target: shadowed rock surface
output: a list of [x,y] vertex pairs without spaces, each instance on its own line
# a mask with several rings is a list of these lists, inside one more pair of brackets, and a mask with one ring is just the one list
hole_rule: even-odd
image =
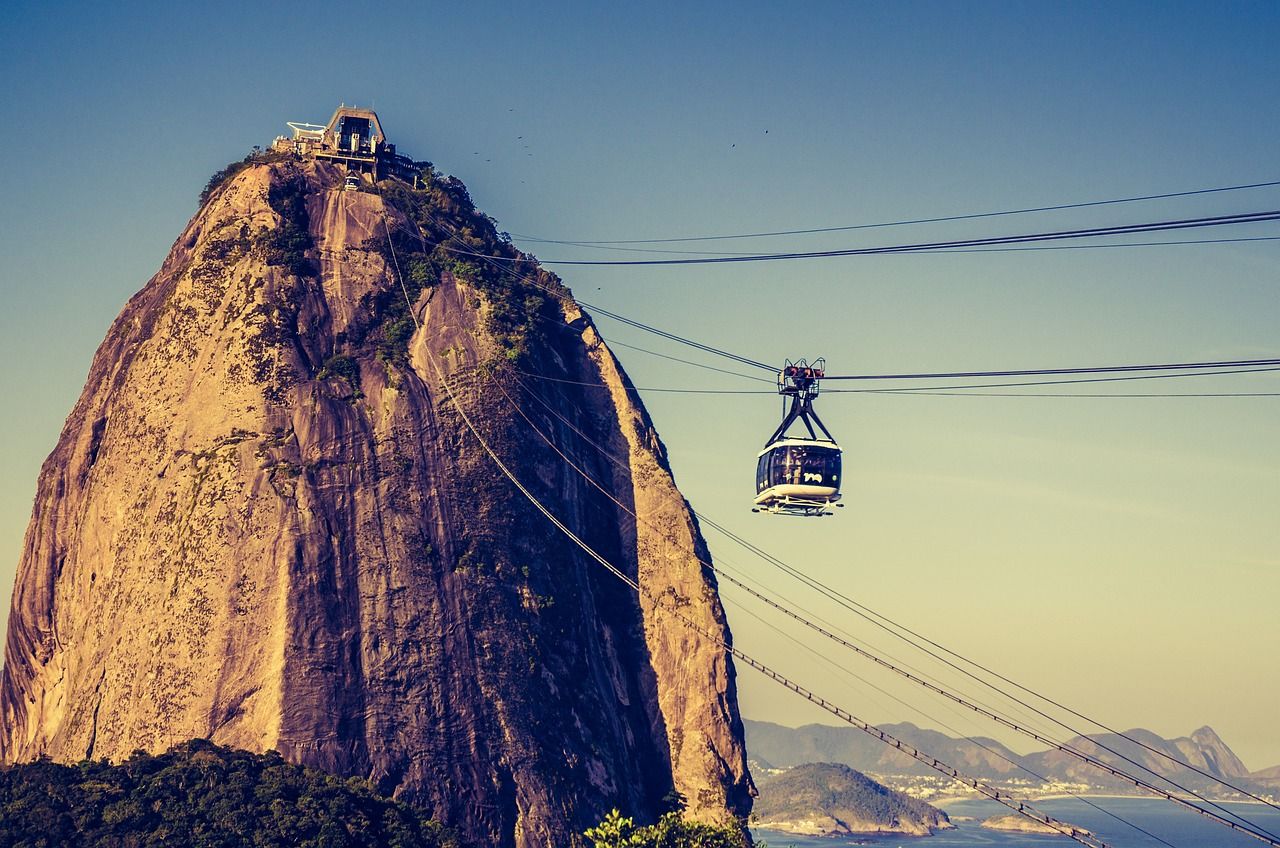
[[[388,227],[380,194],[339,190],[343,175],[330,166],[284,159],[250,165],[215,189],[152,280],[127,303],[94,358],[86,387],[42,471],[14,591],[0,692],[0,760],[125,758],[135,749],[159,752],[195,736],[374,781],[379,790],[419,804],[478,844],[567,845],[612,806],[653,819],[672,789],[685,796],[691,818],[725,823],[750,811],[750,793],[731,659],[685,626],[669,610],[729,639],[713,576],[694,557],[707,554],[695,521],[671,477],[662,445],[620,366],[554,276],[523,259],[515,268],[540,288],[458,255],[459,248],[519,257],[455,181],[427,171],[423,191],[385,183]],[[467,430],[436,369],[487,440],[531,490],[588,543],[648,589],[640,599],[573,546],[509,484]],[[530,420],[617,499],[644,518],[638,523],[574,472],[530,427]],[[392,266],[397,262],[421,326],[416,330]],[[587,439],[620,458],[611,464]]]

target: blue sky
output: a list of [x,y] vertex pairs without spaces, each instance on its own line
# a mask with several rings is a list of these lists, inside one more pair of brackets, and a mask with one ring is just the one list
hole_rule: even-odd
[[[325,121],[339,101],[375,106],[400,150],[463,178],[479,205],[511,233],[567,239],[651,238],[864,223],[1181,190],[1279,178],[1280,8],[1273,3],[1035,3],[585,4],[383,4],[376,16],[350,4],[8,3],[0,11],[0,58],[8,140],[0,218],[1,392],[0,585],[11,585],[38,471],[81,387],[92,354],[123,302],[155,272],[211,172],[285,130],[285,120]],[[1280,694],[1275,598],[1280,597],[1280,399],[1024,399],[828,395],[819,400],[823,417],[846,447],[846,510],[816,525],[750,515],[753,456],[777,421],[771,397],[648,394],[644,396],[670,449],[680,486],[700,510],[887,613],[1115,725],[1179,735],[1211,723],[1254,769],[1280,763],[1273,706]],[[577,295],[614,311],[766,361],[825,354],[833,371],[965,370],[1276,356],[1280,242],[1138,249],[879,257],[710,267],[560,269]],[[1275,189],[926,227],[717,243],[728,250],[823,249],[1276,209]],[[739,645],[787,668],[871,720],[936,723],[828,670],[759,622],[725,589]],[[638,386],[731,388],[746,383],[620,349]],[[743,713],[790,724],[823,718],[744,671]],[[709,533],[715,553],[815,612],[837,614]],[[1159,388],[1278,391],[1278,378],[1158,380]],[[859,669],[869,680],[967,733],[991,731]],[[607,336],[679,356],[687,353],[600,319]],[[516,240],[547,260],[597,252]],[[1231,236],[1280,235],[1274,224],[1236,228]]]

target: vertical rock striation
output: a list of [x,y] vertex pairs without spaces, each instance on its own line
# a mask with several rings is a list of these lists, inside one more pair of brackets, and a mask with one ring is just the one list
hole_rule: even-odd
[[[555,278],[516,252],[472,206],[461,183],[426,172],[422,191],[384,183],[385,194],[339,190],[342,175],[330,166],[280,159],[247,166],[212,193],[154,277],[126,306],[96,353],[85,388],[41,474],[14,592],[0,692],[0,760],[124,758],[137,748],[159,751],[196,736],[255,751],[278,749],[290,760],[372,780],[383,790],[422,804],[477,843],[514,846],[570,845],[612,805],[651,818],[678,792],[695,818],[726,823],[749,812],[750,794],[731,658],[670,612],[730,639],[696,522],[672,479],[661,443],[616,360]],[[458,404],[521,480],[586,542],[647,588],[639,598],[575,547],[512,488],[464,425]],[[511,256],[524,282],[460,250]]]

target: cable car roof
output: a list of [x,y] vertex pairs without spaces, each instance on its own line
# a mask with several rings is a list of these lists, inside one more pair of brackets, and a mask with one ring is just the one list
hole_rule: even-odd
[[835,441],[821,439],[817,440],[804,438],[788,437],[771,443],[757,454],[758,458],[778,448],[794,446],[802,447],[832,449],[838,451],[842,450]]

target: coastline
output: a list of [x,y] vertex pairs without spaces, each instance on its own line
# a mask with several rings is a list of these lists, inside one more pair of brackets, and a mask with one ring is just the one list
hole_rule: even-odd
[[[1062,798],[1044,801],[1040,809],[1059,820],[1092,833],[1109,844],[1158,844],[1146,841],[1139,843],[1121,840],[1125,824],[1108,815],[1108,811],[1153,833],[1167,837],[1181,848],[1247,848],[1255,842],[1242,834],[1225,834],[1219,825],[1203,819],[1158,798],[1101,793],[1089,797],[1108,800],[1094,801],[1106,810],[1091,809],[1082,803],[1072,803]],[[837,838],[796,836],[763,829],[755,834],[757,840],[763,840],[770,846],[802,848],[853,848],[857,845],[880,848],[1026,848],[1034,846],[1072,845],[1069,839],[1049,835],[1039,836],[984,827],[986,820],[1005,814],[992,802],[958,804],[954,797],[947,810],[957,828],[936,834],[929,839],[870,837]],[[1236,809],[1259,826],[1280,833],[1280,812],[1270,809]]]

